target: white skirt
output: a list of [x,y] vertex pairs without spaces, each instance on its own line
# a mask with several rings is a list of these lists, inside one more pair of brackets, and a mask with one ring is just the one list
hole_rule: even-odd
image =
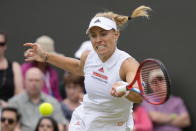
[[[110,119],[112,120],[108,120],[100,117],[100,112],[93,111],[85,109],[84,108],[82,104],[77,108],[76,108],[72,115],[72,118],[69,125],[69,131],[130,131],[133,127],[133,119],[129,119],[128,122],[124,121],[117,121]],[[133,118],[131,117],[130,117],[128,118]],[[130,114],[131,116],[131,113]]]

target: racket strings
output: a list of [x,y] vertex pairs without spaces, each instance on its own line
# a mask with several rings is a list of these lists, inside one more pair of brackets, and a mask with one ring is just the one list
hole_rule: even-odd
[[160,66],[157,62],[149,61],[142,66],[141,71],[141,77],[143,83],[145,83],[141,85],[143,85],[143,95],[145,99],[152,103],[160,103],[166,99],[167,95],[167,79],[164,74]]

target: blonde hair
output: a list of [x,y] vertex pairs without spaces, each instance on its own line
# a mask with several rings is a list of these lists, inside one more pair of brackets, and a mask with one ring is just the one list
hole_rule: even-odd
[[132,15],[128,16],[120,15],[110,11],[108,12],[104,12],[98,13],[93,17],[105,17],[110,19],[116,22],[118,29],[122,27],[123,27],[124,24],[128,22],[128,20],[138,17],[142,17],[140,16],[144,17],[149,18],[148,10],[149,11],[153,10],[149,7],[143,5],[138,7],[130,14]]

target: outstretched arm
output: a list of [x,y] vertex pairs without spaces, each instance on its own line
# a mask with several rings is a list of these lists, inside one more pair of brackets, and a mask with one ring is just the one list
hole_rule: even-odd
[[47,62],[60,68],[67,71],[74,73],[74,74],[83,75],[83,71],[80,60],[68,57],[67,57],[60,55],[52,53],[47,53]]
[[41,47],[41,46],[35,43],[27,43],[23,45],[31,48],[27,50],[25,54],[26,59],[24,60],[27,61],[33,61],[33,60],[41,62],[47,62],[60,68],[67,71],[74,73],[74,74],[83,75],[83,68],[85,61],[85,57],[86,59],[85,53],[83,56],[80,60],[68,57],[67,57],[53,53],[45,52]]

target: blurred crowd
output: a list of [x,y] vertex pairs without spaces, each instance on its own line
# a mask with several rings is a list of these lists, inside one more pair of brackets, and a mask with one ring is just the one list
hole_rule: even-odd
[[[8,50],[7,35],[5,32],[0,32],[0,113],[0,131],[67,131],[67,128],[71,119],[72,113],[76,107],[78,107],[82,101],[85,92],[84,81],[84,77],[75,75],[66,71],[63,76],[59,76],[56,70],[50,65],[46,63],[33,61],[34,62],[25,62],[21,64],[17,62],[8,60],[5,55],[7,48]],[[161,105],[152,105],[144,101],[140,104],[136,104],[133,109],[134,123],[135,125],[133,131],[180,131],[191,125],[190,117],[187,109],[182,99],[179,97],[171,95],[168,101]],[[57,53],[55,50],[55,42],[50,36],[43,35],[36,39],[36,43],[43,47],[47,52]],[[54,111],[50,116],[42,116],[39,112],[39,105],[44,102],[47,102],[53,105]],[[93,50],[93,48],[90,41],[84,41],[74,55],[78,60],[83,51],[89,50]],[[162,79],[155,79],[156,83],[152,84],[158,84]],[[63,81],[59,81],[59,77],[63,77]]]

